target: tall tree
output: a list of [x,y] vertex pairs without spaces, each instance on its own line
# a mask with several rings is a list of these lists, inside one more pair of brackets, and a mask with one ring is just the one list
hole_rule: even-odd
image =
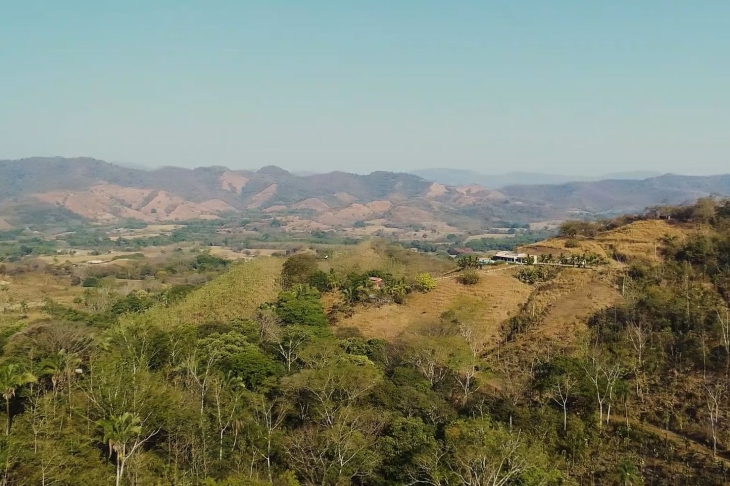
[[36,377],[31,373],[22,368],[19,364],[10,363],[0,367],[0,390],[5,401],[7,418],[6,427],[6,437],[10,434],[12,421],[10,403],[12,399],[16,396],[18,389],[26,385],[37,381]]
[[110,458],[113,453],[116,454],[116,486],[120,486],[127,461],[138,451],[140,447],[152,437],[157,434],[158,430],[152,432],[146,436],[142,436],[142,420],[136,415],[126,412],[122,414],[114,416],[96,422],[102,429],[104,443],[108,444]]

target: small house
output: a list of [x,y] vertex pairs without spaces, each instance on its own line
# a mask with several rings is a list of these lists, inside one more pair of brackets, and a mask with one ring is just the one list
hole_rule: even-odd
[[524,263],[527,261],[528,255],[524,253],[519,253],[507,251],[499,251],[494,255],[492,256],[492,260],[497,261],[503,261],[511,263]]

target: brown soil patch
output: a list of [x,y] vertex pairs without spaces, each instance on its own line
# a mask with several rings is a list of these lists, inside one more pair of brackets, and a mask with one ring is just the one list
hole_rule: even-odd
[[[551,337],[556,337],[563,339],[566,343],[574,340],[576,332],[585,328],[586,321],[595,313],[619,303],[623,300],[619,291],[609,284],[599,280],[594,275],[585,283],[580,283],[566,293],[554,297],[554,301],[549,304],[547,313],[542,323],[536,331],[540,336]],[[590,271],[582,271],[587,274]]]
[[426,196],[428,198],[438,197],[445,194],[449,191],[446,186],[442,184],[434,182],[428,189]]
[[248,183],[249,179],[243,175],[230,171],[226,171],[220,176],[219,180],[221,183],[221,189],[237,193],[240,193],[243,187]]
[[258,193],[251,198],[249,203],[247,207],[249,209],[254,209],[259,207],[276,193],[277,189],[277,184],[273,184],[268,187],[262,191]]
[[464,195],[469,195],[484,192],[488,190],[480,185],[474,184],[470,184],[472,185],[468,185],[456,187],[456,191]]
[[219,199],[212,199],[199,204],[197,204],[197,208],[204,211],[217,212],[227,212],[236,211],[236,208]]
[[421,223],[433,220],[433,216],[427,211],[417,208],[406,206],[399,206],[392,209],[389,214],[389,218],[394,222],[406,222]]
[[374,213],[380,213],[384,212],[388,210],[392,207],[392,203],[390,201],[380,200],[376,200],[366,204],[367,208]]
[[317,212],[321,212],[329,210],[331,208],[321,200],[316,198],[308,198],[293,205],[293,209],[308,210],[312,210]]
[[184,221],[194,219],[217,219],[217,216],[206,211],[201,210],[198,205],[186,202],[177,206],[168,214],[166,219]]
[[0,219],[0,230],[5,230],[10,229],[13,227],[8,222],[1,218]]
[[109,184],[99,184],[86,191],[75,192],[69,191],[53,191],[33,196],[40,201],[65,207],[66,209],[89,219],[101,221],[112,221],[118,219],[132,218],[150,222],[172,219],[184,220],[197,218],[208,219],[215,218],[217,212],[236,210],[221,200],[212,200],[199,204],[188,201],[164,191],[123,187]]

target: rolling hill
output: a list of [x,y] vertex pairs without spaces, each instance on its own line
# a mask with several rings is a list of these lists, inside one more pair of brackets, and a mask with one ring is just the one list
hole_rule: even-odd
[[152,222],[217,218],[228,213],[261,213],[289,217],[300,226],[315,229],[350,227],[356,223],[377,221],[378,225],[397,224],[403,225],[444,224],[463,229],[486,228],[498,221],[529,222],[563,219],[580,215],[589,217],[641,211],[649,205],[678,204],[711,194],[730,195],[730,176],[694,177],[667,175],[640,180],[625,179],[533,185],[510,185],[496,191],[474,183],[451,185],[429,181],[412,173],[376,172],[366,175],[338,172],[300,176],[271,165],[255,171],[232,170],[219,166],[191,169],[168,167],[147,171],[88,158],[67,159],[58,157],[0,161],[0,214],[5,226],[27,223],[29,213],[56,221],[70,217],[103,222],[129,218]]

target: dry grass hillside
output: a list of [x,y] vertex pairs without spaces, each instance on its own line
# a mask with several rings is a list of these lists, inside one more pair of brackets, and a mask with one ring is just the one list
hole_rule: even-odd
[[168,307],[158,306],[140,316],[129,317],[128,319],[153,322],[162,327],[176,326],[182,324],[193,324],[200,325],[213,322],[226,322],[238,318],[251,318],[261,304],[275,299],[280,289],[279,280],[283,260],[276,258],[258,258],[253,260],[236,264],[229,271],[194,291],[182,301]]
[[532,254],[538,255],[551,253],[556,256],[561,253],[570,254],[594,253],[609,261],[616,255],[622,256],[626,259],[653,260],[657,258],[665,237],[684,238],[693,228],[675,224],[670,224],[664,220],[646,220],[635,222],[616,229],[600,233],[592,238],[579,237],[575,238],[554,238],[523,247],[519,250]]
[[360,244],[355,247],[334,252],[321,266],[323,271],[333,270],[341,274],[347,274],[351,272],[365,272],[373,270],[379,270],[400,277],[412,278],[421,273],[426,272],[430,273],[434,276],[440,276],[454,269],[456,264],[449,259],[442,259],[427,255],[411,252],[405,249],[393,247],[386,248],[384,243],[368,241]]
[[373,306],[360,309],[351,317],[337,323],[337,328],[342,329],[353,328],[359,330],[365,337],[393,340],[410,329],[437,320],[445,311],[453,311],[459,320],[470,325],[480,341],[486,344],[495,343],[498,335],[501,322],[518,312],[521,304],[526,301],[531,291],[530,287],[520,282],[511,275],[512,270],[486,273],[477,285],[465,286],[458,283],[452,278],[439,280],[435,289],[427,294],[417,293],[411,294],[403,305],[386,305],[379,307]]

